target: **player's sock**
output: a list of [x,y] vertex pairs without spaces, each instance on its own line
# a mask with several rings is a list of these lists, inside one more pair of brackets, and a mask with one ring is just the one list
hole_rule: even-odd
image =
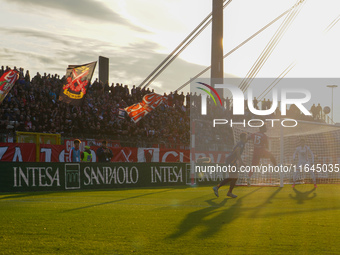
[[315,175],[312,171],[311,174],[311,175],[314,185],[314,187],[317,188]]
[[293,186],[292,187],[294,188],[296,181],[298,172],[295,172],[293,176]]
[[292,187],[293,189],[295,186],[295,184],[293,184]]
[[314,187],[317,188],[317,184],[314,184]]
[[237,178],[231,178],[231,181],[228,193],[232,193],[233,190],[236,184],[237,180]]
[[247,186],[251,186],[251,183],[249,175],[247,178]]

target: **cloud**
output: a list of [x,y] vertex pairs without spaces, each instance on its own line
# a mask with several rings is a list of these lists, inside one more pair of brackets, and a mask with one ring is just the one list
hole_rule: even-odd
[[82,16],[88,18],[96,19],[96,20],[109,22],[122,25],[127,26],[131,28],[140,32],[148,32],[140,27],[134,25],[120,15],[116,12],[112,10],[105,5],[103,3],[91,0],[28,0],[4,0],[10,3],[15,3],[19,5],[23,8],[30,6],[38,9],[42,7],[48,8],[50,9],[63,11],[68,13],[72,15]]
[[70,40],[66,39],[62,39],[61,36],[54,33],[45,32],[45,31],[31,29],[11,28],[0,27],[0,31],[1,33],[5,33],[13,35],[17,35],[25,37],[35,37],[37,38],[51,40],[51,41],[60,43],[66,45],[70,45]]
[[6,59],[6,61],[10,62],[8,63],[2,63],[2,65],[9,65],[9,63],[14,62],[18,59],[16,53],[10,50],[11,49],[4,48],[0,48],[0,59]]
[[[30,72],[51,73],[57,73],[62,76],[65,72],[67,65],[72,64],[83,64],[98,60],[98,56],[104,56],[109,58],[110,83],[123,83],[131,86],[140,84],[168,55],[155,52],[160,47],[157,43],[150,41],[141,41],[137,43],[131,43],[122,47],[116,46],[114,44],[96,39],[73,36],[63,35],[31,29],[11,28],[9,29],[0,27],[0,33],[4,33],[15,36],[20,42],[20,49],[11,49],[10,47],[0,50],[0,55],[1,59],[12,60],[4,65],[13,65],[20,66],[26,69],[30,69],[35,68]],[[174,91],[205,68],[204,66],[193,64],[178,58],[176,58],[149,87],[154,88],[157,93]],[[37,52],[33,49],[29,49],[26,44],[29,43],[26,37],[33,37],[34,48],[40,50]],[[97,77],[97,70],[94,76]]]
[[[129,82],[125,84],[131,85],[138,85],[163,61],[167,56],[167,54],[161,54],[154,51],[160,46],[152,42],[145,41],[126,46],[119,51],[119,53],[103,55],[110,59],[110,82]],[[191,63],[177,57],[150,85],[150,88],[155,88],[155,92],[166,91],[164,92],[174,91],[206,68],[206,66],[199,65]],[[210,70],[202,76],[203,77],[210,77]],[[234,77],[229,74],[225,74],[225,77]],[[189,85],[184,88],[188,91]]]
[[[9,48],[0,48],[0,56],[1,58],[5,58],[8,63],[4,63],[4,65],[15,66],[19,66],[25,68],[24,63],[30,62],[32,63],[36,62],[40,66],[47,66],[54,65],[56,61],[52,58],[48,56],[43,55],[36,53],[24,51],[21,51]],[[46,72],[43,70],[38,70],[41,72]]]

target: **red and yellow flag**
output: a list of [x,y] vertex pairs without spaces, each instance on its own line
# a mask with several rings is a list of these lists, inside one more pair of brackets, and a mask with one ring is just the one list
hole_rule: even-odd
[[0,105],[5,98],[18,79],[19,77],[19,72],[14,70],[9,70],[2,75],[0,79]]
[[166,100],[166,98],[160,95],[155,93],[150,93],[152,94],[145,95],[143,98],[142,102],[132,105],[126,108],[125,107],[125,111],[129,114],[127,115],[136,123],[140,120],[146,115]]

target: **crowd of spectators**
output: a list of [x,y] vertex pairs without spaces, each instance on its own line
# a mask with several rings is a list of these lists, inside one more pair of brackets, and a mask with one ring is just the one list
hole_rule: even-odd
[[[203,147],[217,145],[214,149],[220,150],[225,144],[229,150],[233,143],[233,130],[227,126],[222,126],[214,129],[210,128],[212,118],[232,119],[237,122],[243,119],[262,118],[252,114],[248,109],[247,102],[245,102],[245,116],[233,116],[231,98],[222,98],[224,106],[217,108],[212,100],[208,100],[208,116],[201,116],[201,96],[194,93],[185,95],[182,91],[179,95],[177,91],[165,94],[167,101],[150,113],[137,123],[132,122],[129,118],[119,118],[119,109],[140,102],[144,95],[154,92],[148,88],[139,88],[134,85],[131,89],[126,85],[118,83],[109,85],[108,83],[104,84],[96,79],[89,87],[84,101],[81,106],[73,106],[59,101],[59,94],[66,78],[49,74],[40,75],[38,72],[32,79],[28,70],[25,73],[23,68],[13,69],[19,71],[20,75],[18,80],[1,105],[0,112],[0,134],[13,133],[17,131],[51,133],[58,133],[67,138],[77,138],[84,139],[88,138],[118,140],[125,146],[151,146],[155,144],[161,144],[170,147],[189,147],[190,139],[190,118],[206,121],[210,124],[206,125],[201,122],[196,123],[196,132],[201,135],[199,144]],[[304,116],[294,105],[288,109],[286,118],[321,121],[322,109],[320,105],[311,107],[312,116]],[[272,102],[268,99],[258,100],[254,97],[253,104],[255,108],[264,110],[270,108]],[[281,118],[279,108],[270,116],[265,118]],[[10,68],[1,66],[0,76]]]
[[[19,131],[49,133],[58,133],[67,138],[75,137],[81,139],[89,138],[98,139],[120,140],[122,145],[129,146],[150,146],[154,144],[161,144],[171,147],[188,145],[190,138],[189,116],[183,104],[182,96],[173,93],[169,96],[170,100],[147,115],[143,119],[136,123],[127,118],[119,118],[119,108],[123,108],[141,101],[143,96],[154,91],[148,89],[140,89],[134,85],[130,91],[129,86],[117,83],[110,86],[96,80],[90,85],[82,106],[72,106],[57,99],[66,78],[49,74],[40,75],[38,72],[31,80],[28,70],[24,75],[24,70],[19,68],[20,77],[0,106],[0,132],[5,133]],[[0,71],[0,75],[10,68],[2,67]]]

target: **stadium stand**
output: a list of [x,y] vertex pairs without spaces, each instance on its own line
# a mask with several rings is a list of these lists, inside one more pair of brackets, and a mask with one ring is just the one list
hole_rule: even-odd
[[[59,133],[64,138],[85,138],[119,140],[123,146],[146,147],[156,144],[166,148],[189,148],[190,140],[190,107],[200,107],[200,96],[193,94],[178,94],[176,90],[168,95],[164,93],[168,98],[167,104],[160,106],[136,124],[127,119],[118,118],[119,108],[123,108],[141,101],[144,95],[154,92],[148,88],[139,88],[134,85],[131,89],[126,85],[119,83],[110,85],[104,84],[96,79],[89,87],[84,104],[80,107],[69,105],[59,101],[57,97],[66,78],[58,75],[44,74],[37,73],[31,80],[29,71],[24,72],[24,68],[12,68],[20,72],[20,78],[2,103],[0,110],[0,134],[4,135],[13,134],[17,131],[48,133]],[[233,134],[231,129],[222,128],[206,137],[200,145],[217,145],[216,150],[223,149],[223,145],[233,146]],[[313,109],[313,117],[306,117],[293,109],[289,109],[288,116],[298,119],[322,121],[321,114]],[[224,99],[224,108],[222,113],[226,116],[231,115],[230,99]],[[0,76],[11,67],[2,66],[0,70]],[[221,112],[216,110],[216,114],[211,114],[204,119],[220,117],[215,115]],[[247,118],[253,118],[248,110]],[[278,118],[281,113],[277,112],[274,117]],[[270,100],[266,101],[267,108],[270,104]],[[213,107],[212,102],[207,107]]]

